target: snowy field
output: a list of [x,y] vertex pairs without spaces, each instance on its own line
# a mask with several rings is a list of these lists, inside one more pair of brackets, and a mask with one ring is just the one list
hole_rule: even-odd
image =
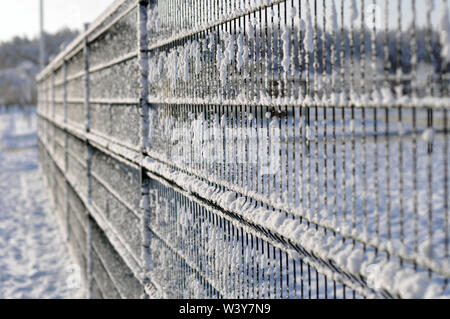
[[38,164],[36,129],[36,116],[34,111],[26,113],[18,110],[7,112],[0,110],[0,298],[74,298],[79,296],[79,289],[69,289],[75,278],[67,248],[59,231],[58,223],[52,211],[47,191]]

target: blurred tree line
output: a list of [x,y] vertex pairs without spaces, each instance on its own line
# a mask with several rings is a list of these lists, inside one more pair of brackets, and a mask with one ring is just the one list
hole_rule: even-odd
[[[13,105],[17,106],[32,105],[36,105],[37,96],[35,78],[39,71],[39,38],[31,39],[24,37],[15,37],[11,40],[6,42],[0,42],[0,105],[7,106]],[[78,31],[74,31],[66,28],[59,31],[53,34],[45,34],[45,42],[47,57],[46,64],[66,46],[78,35]]]

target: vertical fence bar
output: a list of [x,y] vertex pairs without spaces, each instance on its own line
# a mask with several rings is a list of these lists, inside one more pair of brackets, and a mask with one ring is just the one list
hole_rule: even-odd
[[[89,134],[91,125],[90,120],[90,45],[87,32],[84,36],[84,46],[83,50],[84,54],[84,103],[85,127],[85,132]],[[86,236],[87,254],[87,275],[88,273],[87,294],[90,299],[93,293],[93,258],[92,235],[92,227],[93,220],[89,210],[88,211],[88,227]],[[87,152],[85,156],[86,166],[87,192],[87,202],[90,206],[92,202],[92,179],[91,175],[92,157],[92,147],[88,141],[86,141]],[[89,29],[89,24],[84,24],[84,30],[85,32]]]
[[[148,57],[148,32],[147,28],[148,18],[149,0],[139,0],[138,7],[138,46],[139,52],[138,56],[140,76],[140,89],[139,104],[141,118],[140,123],[140,144],[141,152],[145,155],[149,147],[149,122],[148,87],[149,68]],[[141,261],[143,268],[143,277],[144,283],[150,279],[149,276],[151,255],[150,248],[151,234],[148,228],[150,225],[150,210],[149,181],[145,170],[142,166],[140,169],[141,205],[141,257]],[[150,5],[155,5],[154,1],[150,1]],[[149,296],[143,296],[144,299]],[[150,71],[155,72],[155,70]]]
[[[85,91],[84,100],[85,124],[85,128],[86,132],[90,132],[90,86],[89,88],[90,82],[90,68],[89,61],[90,51],[90,47],[89,40],[87,34],[86,34],[84,38],[84,73],[85,71],[84,80]],[[86,32],[89,26],[89,24],[85,24],[84,27],[84,31]]]
[[[140,128],[140,141],[142,153],[145,154],[149,146],[149,106],[148,99],[149,87],[148,82],[149,72],[148,57],[149,59],[148,48],[148,43],[149,43],[147,27],[148,19],[148,11],[149,5],[154,6],[156,2],[155,0],[139,0],[138,32],[138,41],[139,55],[138,55],[140,75],[140,95],[139,99],[140,103],[140,113],[141,117]],[[155,70],[151,71],[155,73]]]

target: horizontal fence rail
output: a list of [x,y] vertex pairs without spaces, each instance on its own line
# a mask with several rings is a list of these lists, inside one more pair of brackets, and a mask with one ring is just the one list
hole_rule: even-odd
[[345,0],[118,0],[38,76],[39,135],[42,165],[67,237],[84,272],[90,298],[417,298],[450,296],[449,219],[449,95],[450,29],[449,6],[446,0],[405,1]]

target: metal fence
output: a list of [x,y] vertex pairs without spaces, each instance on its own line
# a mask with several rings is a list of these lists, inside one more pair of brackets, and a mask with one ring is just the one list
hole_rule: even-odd
[[39,134],[42,162],[57,211],[66,226],[66,234],[84,270],[91,297],[240,298],[397,298],[449,296],[449,136],[448,132],[450,39],[449,7],[446,0],[403,1],[347,0],[118,0],[39,75]]

